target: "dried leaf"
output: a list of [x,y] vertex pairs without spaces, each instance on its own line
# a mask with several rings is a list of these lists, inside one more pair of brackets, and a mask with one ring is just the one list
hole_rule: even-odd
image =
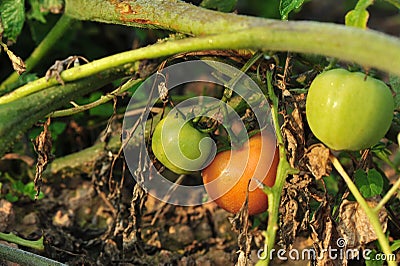
[[295,108],[290,115],[286,115],[284,124],[282,127],[282,132],[284,137],[286,141],[288,153],[289,157],[288,158],[290,165],[296,169],[299,164],[299,160],[303,157],[305,149],[305,143],[303,123],[300,111],[298,105],[294,103]]
[[[239,252],[238,260],[236,264],[238,266],[244,266],[249,265],[249,257],[251,249],[251,245],[252,237],[248,232],[249,225],[248,204],[248,189],[247,189],[245,201],[242,207],[239,211],[233,218],[229,218],[233,231],[238,232],[238,243],[239,249],[238,254]],[[250,185],[250,181],[248,185]]]
[[329,156],[330,152],[329,149],[324,146],[320,144],[318,144],[311,146],[310,149],[306,155],[308,159],[307,167],[316,178],[318,180],[322,178],[324,176],[328,176],[332,169],[329,162]]
[[48,164],[53,160],[53,155],[51,154],[52,146],[51,132],[49,131],[50,119],[49,117],[43,126],[43,131],[36,138],[33,143],[35,151],[38,156],[36,167],[36,172],[34,181],[36,192],[35,199],[37,199],[40,193],[40,189],[42,181],[42,173],[46,168]]
[[6,52],[8,56],[12,63],[12,65],[15,71],[20,75],[26,71],[26,66],[24,62],[21,58],[17,56],[10,50],[8,48],[5,44],[2,44],[3,48]]
[[[344,200],[341,205],[339,211],[339,217],[338,230],[342,236],[346,241],[346,247],[358,249],[368,243],[377,239],[377,237],[371,225],[367,216],[364,211],[358,203],[346,200]],[[387,213],[385,207],[379,213],[379,219],[384,232],[387,228]],[[373,207],[377,205],[378,197],[376,197],[371,200],[367,201],[369,206]]]
[[283,192],[281,203],[279,209],[280,216],[279,217],[280,221],[279,228],[280,239],[279,244],[285,249],[291,249],[297,235],[303,231],[308,231],[309,217],[309,195],[310,193],[308,187],[311,181],[310,176],[306,175],[298,176],[300,175],[295,175],[286,182]]
[[337,251],[342,247],[337,245],[340,239],[339,234],[336,227],[336,224],[331,215],[331,207],[326,197],[324,201],[319,207],[314,214],[312,219],[310,223],[312,231],[311,236],[314,242],[314,248],[316,252],[316,265],[320,266],[331,265],[347,265],[347,262],[345,256],[341,258],[333,258],[330,253],[325,251],[336,249]]

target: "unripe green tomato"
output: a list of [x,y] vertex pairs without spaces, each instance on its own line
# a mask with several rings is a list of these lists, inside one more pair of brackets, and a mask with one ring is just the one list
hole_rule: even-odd
[[204,167],[208,159],[212,154],[214,144],[211,138],[205,133],[203,133],[193,127],[191,121],[185,121],[182,117],[174,115],[171,110],[171,113],[160,121],[155,128],[152,138],[152,150],[157,159],[166,167],[170,170],[178,174],[188,174],[195,171],[200,170]]
[[389,128],[393,119],[394,101],[390,90],[385,83],[359,72],[352,72],[342,69],[334,69],[322,73],[315,78],[309,89],[306,102],[306,116],[311,130],[318,139],[329,147],[334,150],[350,150],[354,151],[368,148],[377,143],[385,135]]

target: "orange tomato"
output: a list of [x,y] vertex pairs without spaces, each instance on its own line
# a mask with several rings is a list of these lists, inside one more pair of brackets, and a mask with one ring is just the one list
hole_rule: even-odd
[[243,205],[246,198],[246,194],[247,188],[249,188],[248,205],[249,215],[259,214],[267,210],[268,202],[266,194],[259,188],[258,183],[255,179],[269,187],[273,186],[276,176],[276,172],[279,159],[278,149],[276,147],[276,142],[275,135],[268,131],[264,131],[263,134],[257,134],[250,138],[240,149],[224,151],[217,154],[213,161],[202,171],[203,181],[208,195],[222,208],[232,213],[237,213]]

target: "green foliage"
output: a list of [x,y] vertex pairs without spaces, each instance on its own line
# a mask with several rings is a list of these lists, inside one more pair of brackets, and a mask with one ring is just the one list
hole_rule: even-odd
[[200,5],[202,7],[209,9],[211,9],[223,12],[231,12],[235,8],[237,1],[238,0],[203,0]]
[[400,239],[396,240],[395,240],[391,246],[392,253],[393,252],[394,252],[399,249],[400,249]]
[[[25,184],[22,180],[17,180],[11,177],[8,173],[4,173],[3,175],[5,180],[9,181],[9,188],[6,194],[4,195],[0,194],[0,196],[5,198],[7,201],[12,202],[16,202],[22,198],[23,197],[27,197],[32,200],[36,199],[35,198],[36,192],[35,188],[34,183],[33,181],[30,181]],[[44,196],[43,192],[40,192],[38,199],[42,199]],[[5,183],[0,182],[0,192],[3,187]]]
[[279,9],[282,20],[287,20],[288,18],[289,13],[296,9],[300,8],[303,5],[304,1],[305,0],[281,0],[280,3]]
[[371,250],[371,251],[368,256],[369,257],[365,259],[365,265],[368,266],[382,266],[384,262],[384,260],[375,260],[376,256],[379,253],[375,250]]
[[381,174],[375,169],[371,169],[366,173],[362,170],[360,169],[355,172],[355,183],[363,197],[368,198],[373,197],[380,194],[382,192],[384,183]]
[[368,20],[369,18],[369,13],[367,10],[368,6],[372,5],[374,1],[372,0],[359,0],[355,8],[347,13],[345,17],[345,23],[348,27],[349,26],[357,27],[366,29]]
[[384,0],[387,2],[391,4],[397,8],[400,9],[400,0]]
[[2,28],[4,29],[3,36],[7,38],[11,41],[16,41],[17,37],[20,33],[22,29],[25,20],[24,5],[24,0],[2,0],[0,3],[0,8],[1,12],[0,13]]
[[400,108],[400,77],[395,75],[390,75],[389,78],[389,83],[392,90],[394,91],[395,95],[394,99],[395,105],[395,109],[399,110]]

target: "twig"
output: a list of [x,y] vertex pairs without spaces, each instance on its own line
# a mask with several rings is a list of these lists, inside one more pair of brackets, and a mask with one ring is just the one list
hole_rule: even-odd
[[47,258],[36,254],[19,249],[15,248],[2,244],[0,244],[0,257],[3,259],[14,262],[21,264],[19,265],[32,266],[56,266],[67,265]]

